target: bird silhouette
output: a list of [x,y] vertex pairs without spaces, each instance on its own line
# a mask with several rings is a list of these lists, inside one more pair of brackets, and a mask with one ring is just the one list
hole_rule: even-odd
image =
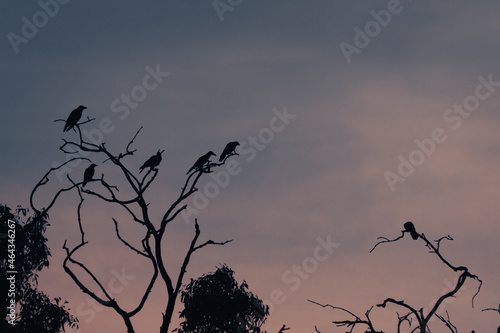
[[188,175],[192,170],[199,169],[201,170],[202,166],[208,162],[211,156],[216,156],[216,155],[213,151],[209,151],[209,152],[199,158],[189,170],[187,173]]
[[93,163],[84,171],[84,174],[82,186],[83,187],[85,187],[88,182],[92,179],[95,173],[95,168],[97,165]]
[[161,154],[165,151],[164,150],[162,151],[158,150],[158,152],[147,160],[140,168],[140,173],[146,168],[148,167],[152,169],[158,166],[160,163],[162,159],[162,158]]
[[404,224],[404,228],[406,232],[409,232],[414,240],[418,239],[419,235],[416,231],[414,224],[410,221],[409,221]]
[[80,119],[82,115],[83,110],[88,108],[87,107],[80,105],[80,106],[73,110],[68,117],[64,128],[64,132],[66,132],[73,128],[78,122]]
[[235,141],[233,142],[229,142],[225,147],[221,155],[220,154],[219,162],[223,161],[227,156],[231,155],[236,154],[235,150],[238,145],[240,145],[239,142]]

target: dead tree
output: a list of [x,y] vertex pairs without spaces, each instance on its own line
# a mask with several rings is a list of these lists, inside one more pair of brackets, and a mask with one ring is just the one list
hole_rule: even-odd
[[[448,311],[445,318],[436,312],[440,306],[446,299],[454,297],[462,287],[468,278],[479,282],[478,290],[472,299],[472,308],[474,305],[474,299],[481,289],[482,282],[477,275],[470,273],[468,268],[464,266],[454,266],[443,256],[440,250],[440,245],[443,240],[454,240],[450,235],[442,237],[433,242],[429,241],[425,235],[417,232],[412,222],[406,222],[401,235],[395,239],[391,239],[384,237],[379,237],[379,242],[375,244],[370,253],[374,251],[377,246],[384,243],[392,243],[404,238],[405,234],[409,234],[415,240],[422,240],[430,253],[434,254],[448,267],[455,272],[460,273],[454,289],[440,296],[429,311],[425,314],[423,308],[418,309],[408,304],[403,300],[396,300],[392,298],[387,298],[381,303],[375,306],[383,308],[390,304],[396,305],[405,311],[405,315],[402,316],[397,312],[398,319],[397,332],[401,332],[401,325],[406,322],[413,332],[425,333],[430,332],[428,325],[433,316],[441,320],[452,333],[456,333],[457,329],[451,322]],[[366,319],[362,319],[351,312],[343,308],[330,305],[322,305],[316,302],[309,301],[321,306],[343,311],[355,318],[351,320],[338,321],[332,322],[338,326],[346,326],[351,328],[351,332],[356,325],[366,325],[368,329],[366,333],[377,333],[369,316],[373,307],[368,310],[365,314]],[[416,326],[412,328],[413,320],[416,320]]]
[[[142,310],[154,285],[162,279],[168,300],[163,315],[160,333],[167,333],[174,311],[174,306],[179,293],[186,270],[193,253],[209,245],[223,245],[233,240],[218,242],[211,240],[199,243],[200,229],[197,219],[194,223],[194,234],[180,268],[173,269],[164,265],[163,240],[168,226],[188,207],[185,201],[197,191],[196,185],[203,174],[212,172],[213,168],[223,165],[228,157],[219,163],[208,162],[202,166],[190,172],[177,198],[168,207],[159,221],[152,220],[150,216],[151,208],[145,197],[146,192],[158,175],[159,169],[154,162],[148,170],[141,178],[124,164],[124,160],[131,157],[137,150],[131,148],[142,127],[135,134],[126,146],[124,152],[112,153],[106,146],[105,142],[98,144],[86,140],[82,135],[81,126],[94,120],[88,118],[73,126],[78,138],[74,141],[63,140],[64,144],[59,149],[66,154],[74,156],[61,165],[50,168],[33,189],[30,198],[30,205],[37,214],[47,215],[60,196],[75,190],[80,198],[76,210],[76,216],[80,237],[79,245],[71,246],[65,241],[63,248],[66,254],[63,265],[65,271],[82,291],[103,306],[111,308],[121,317],[129,333],[135,333],[131,318]],[[130,221],[122,221],[112,218],[117,239],[125,245],[128,249],[149,262],[152,268],[152,274],[141,298],[132,309],[126,309],[115,300],[96,274],[85,263],[75,259],[75,254],[88,243],[84,233],[85,225],[82,219],[81,210],[87,196],[94,197],[111,205],[119,205],[130,218]],[[67,175],[69,185],[58,190],[43,207],[35,204],[35,198],[38,191],[49,183],[49,178],[53,173],[58,172],[68,164],[80,160],[92,162],[100,158],[106,163],[111,163],[111,167],[124,179],[124,183],[132,195],[127,198],[122,198],[118,186],[109,183],[103,174],[98,178],[86,179],[88,183],[97,183],[92,187],[83,188],[83,184]],[[135,223],[141,226],[144,231],[135,242],[141,246],[133,246],[134,242],[126,239],[120,232],[120,227],[126,223]],[[92,288],[83,283],[85,275],[91,279],[97,287]],[[86,157],[78,156],[79,152],[90,155],[93,161]]]

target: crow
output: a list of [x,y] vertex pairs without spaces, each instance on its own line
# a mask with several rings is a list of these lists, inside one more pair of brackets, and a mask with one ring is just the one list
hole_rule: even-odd
[[85,187],[88,182],[92,179],[95,173],[95,168],[97,165],[93,163],[84,171],[84,174],[82,186],[83,187]]
[[414,240],[418,239],[419,235],[416,231],[416,230],[413,223],[410,221],[409,221],[405,223],[404,226],[406,232],[409,232]]
[[238,145],[240,145],[239,142],[235,141],[233,142],[229,142],[225,147],[221,155],[220,154],[219,162],[223,161],[227,156],[231,155],[236,154],[235,150]]
[[158,150],[158,152],[147,160],[140,168],[140,173],[146,168],[148,167],[152,169],[160,164],[162,158],[161,154],[165,151],[164,150],[162,151]]
[[64,132],[66,132],[73,128],[78,122],[80,119],[82,115],[83,110],[88,108],[87,107],[80,105],[80,106],[73,110],[68,117],[64,128]]
[[213,151],[209,151],[209,152],[199,158],[189,170],[187,173],[188,174],[193,170],[198,169],[202,170],[201,169],[205,163],[206,165],[207,161],[208,163],[211,156],[216,156],[216,155]]

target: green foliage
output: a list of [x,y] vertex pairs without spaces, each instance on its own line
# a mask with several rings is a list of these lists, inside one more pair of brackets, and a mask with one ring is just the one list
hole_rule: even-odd
[[234,272],[224,264],[214,272],[191,281],[184,289],[181,294],[181,300],[184,304],[185,309],[181,312],[180,317],[186,320],[181,324],[180,333],[207,333],[211,332],[246,333],[261,332],[260,328],[269,314],[269,308],[258,298],[247,290],[249,285],[244,281],[240,286],[234,278]]
[[[37,289],[38,272],[49,265],[50,250],[47,246],[47,239],[44,235],[48,222],[48,216],[37,215],[28,218],[26,222],[21,222],[21,213],[26,216],[26,209],[18,208],[14,215],[9,207],[0,204],[0,290],[7,291],[11,288],[7,279],[10,275],[15,277],[15,296],[6,292],[0,294],[0,332],[25,333],[54,333],[64,331],[65,326],[77,327],[77,319],[69,314],[65,304],[60,304],[61,298],[51,299],[45,294]],[[9,304],[12,299],[16,299],[18,316],[15,320],[15,326],[6,320]],[[16,274],[8,273],[15,270]]]

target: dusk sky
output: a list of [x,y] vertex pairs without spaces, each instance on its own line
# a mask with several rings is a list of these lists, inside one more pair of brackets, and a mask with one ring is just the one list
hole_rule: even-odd
[[[233,170],[223,166],[201,177],[198,194],[185,201],[191,209],[170,224],[164,246],[168,267],[177,272],[194,232],[195,217],[201,228],[200,240],[233,241],[223,246],[208,246],[193,255],[184,282],[213,271],[224,262],[233,269],[239,282],[246,280],[250,290],[269,305],[272,312],[262,329],[275,333],[286,323],[290,333],[347,331],[332,324],[332,320],[353,319],[344,313],[316,306],[307,299],[343,307],[362,317],[367,309],[391,297],[425,309],[454,284],[459,275],[447,267],[421,242],[408,237],[370,252],[380,236],[399,237],[405,221],[413,221],[417,230],[433,240],[449,235],[455,240],[441,242],[441,253],[455,266],[466,266],[484,282],[471,307],[478,281],[468,280],[458,296],[444,305],[459,332],[494,333],[500,324],[499,313],[481,310],[500,306],[500,204],[500,112],[500,1],[394,1],[293,1],[208,0],[180,1],[89,1],[1,1],[1,42],[2,94],[0,204],[29,206],[30,191],[49,169],[67,161],[59,148],[65,140],[76,140],[74,131],[63,133],[64,120],[79,104],[87,107],[83,114],[96,120],[81,127],[87,139],[102,142],[114,153],[122,152],[139,128],[143,128],[131,146],[138,151],[125,162],[135,172],[157,150],[165,150],[154,185],[146,193],[152,218],[158,222],[183,187],[187,171],[198,157],[212,150],[219,156],[227,142],[240,141],[239,156],[231,156]],[[123,235],[138,246],[145,232],[120,209],[87,197],[82,212],[88,244],[76,255],[107,285],[122,280],[114,296],[125,307],[135,308],[151,274],[151,265],[116,239],[112,217],[123,222]],[[80,321],[80,332],[127,332],[118,314],[93,304],[62,269],[64,240],[75,247],[80,236],[75,214],[79,199],[75,190],[61,197],[51,211],[47,236],[52,253],[50,267],[41,272],[39,288],[53,297],[63,297]],[[159,280],[143,311],[132,319],[137,332],[158,332],[165,303],[164,284]],[[80,182],[88,161],[53,176],[35,197],[35,204],[43,208],[58,189],[71,185],[65,176]],[[385,309],[374,307],[370,316],[378,330],[396,332],[398,306],[389,306]],[[95,175],[116,182],[125,197],[130,193],[104,156],[88,155],[97,166]],[[433,332],[449,331],[437,319],[430,324]],[[96,191],[100,186],[93,182],[87,186]],[[178,327],[177,317],[170,329]],[[175,313],[183,308],[179,301]]]

